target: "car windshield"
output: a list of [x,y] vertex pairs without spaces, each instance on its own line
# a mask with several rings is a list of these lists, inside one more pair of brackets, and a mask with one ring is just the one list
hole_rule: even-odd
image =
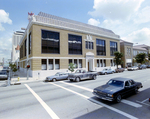
[[0,75],[6,75],[6,73],[4,72],[0,72]]
[[106,84],[119,87],[123,87],[124,82],[122,81],[115,80],[111,80]]
[[59,76],[60,73],[56,73],[55,76]]

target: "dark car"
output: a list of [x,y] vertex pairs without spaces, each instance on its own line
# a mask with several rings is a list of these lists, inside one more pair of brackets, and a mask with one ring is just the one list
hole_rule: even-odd
[[119,69],[115,69],[116,74],[117,73],[125,71],[124,70],[124,68],[117,68]]
[[53,81],[54,82],[58,80],[68,79],[68,73],[58,72],[54,75],[46,77],[45,81]]
[[150,65],[147,65],[147,68],[150,68]]
[[147,67],[147,65],[139,65],[138,68],[141,69],[146,69]]
[[127,78],[115,78],[111,79],[104,85],[98,87],[93,90],[93,94],[99,98],[104,100],[113,101],[120,102],[123,97],[130,94],[134,92],[135,93],[137,93],[139,88],[140,88],[144,87],[141,85],[143,84],[139,82],[135,82],[134,80]]

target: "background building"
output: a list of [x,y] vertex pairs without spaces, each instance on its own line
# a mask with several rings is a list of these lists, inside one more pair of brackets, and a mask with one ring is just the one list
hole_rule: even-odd
[[17,63],[19,60],[20,53],[18,52],[20,52],[19,48],[19,44],[24,33],[25,32],[18,31],[14,32],[14,33],[12,37],[12,55],[11,53],[12,57],[11,55],[11,61],[15,63],[16,62],[18,66],[18,63]]

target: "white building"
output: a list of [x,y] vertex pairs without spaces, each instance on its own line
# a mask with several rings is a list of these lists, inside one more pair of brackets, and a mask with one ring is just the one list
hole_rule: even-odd
[[25,32],[18,31],[14,32],[14,33],[12,37],[12,56],[11,60],[12,62],[16,62],[18,65],[19,57],[19,43],[24,33]]

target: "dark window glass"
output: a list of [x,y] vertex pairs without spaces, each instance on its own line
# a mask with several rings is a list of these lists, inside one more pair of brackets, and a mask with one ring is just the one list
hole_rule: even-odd
[[97,51],[97,55],[101,55],[106,56],[106,51],[105,44],[105,40],[96,39],[96,45]]
[[79,59],[79,68],[82,68],[82,59]]
[[104,60],[104,67],[106,67],[106,60]]
[[110,41],[110,55],[113,56],[114,56],[114,52],[117,51],[117,42],[114,42]]
[[25,52],[24,56],[26,56],[27,45],[26,42],[28,40],[25,40],[24,45],[24,54]]
[[42,30],[42,53],[53,53],[51,54],[55,53],[53,54],[59,54],[60,53],[59,42],[59,33],[58,32],[54,32],[50,31]]
[[42,59],[41,62],[42,66],[41,67],[42,70],[47,70],[47,60],[46,59]]
[[55,69],[60,69],[60,66],[59,59],[55,59]]
[[31,42],[32,38],[31,37],[31,32],[29,35],[29,44],[28,42],[29,47],[28,45],[29,54],[31,54]]
[[99,60],[97,60],[97,67],[100,67]]
[[86,49],[93,49],[93,42],[86,41]]
[[74,62],[75,68],[78,68],[77,61],[77,59],[74,59]]
[[69,64],[72,63],[72,59],[69,59]]
[[70,35],[69,33],[68,38],[68,45],[69,47],[68,48],[69,54],[82,54],[82,37],[80,36],[74,35]]
[[49,59],[49,70],[53,70],[54,69],[53,66],[53,59]]
[[88,49],[88,41],[86,41],[86,49]]

